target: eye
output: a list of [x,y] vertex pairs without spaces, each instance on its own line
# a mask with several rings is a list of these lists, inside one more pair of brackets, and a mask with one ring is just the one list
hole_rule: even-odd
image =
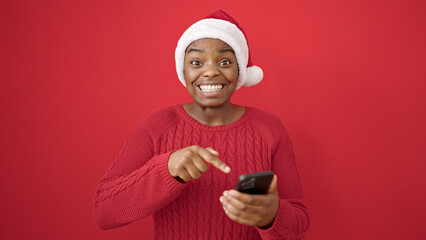
[[201,64],[201,62],[197,60],[194,60],[190,62],[191,65],[200,66]]
[[224,60],[220,62],[220,65],[223,66],[231,64],[231,61],[227,60]]

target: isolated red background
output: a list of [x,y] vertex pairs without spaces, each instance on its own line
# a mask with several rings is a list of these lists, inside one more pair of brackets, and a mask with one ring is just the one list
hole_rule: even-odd
[[153,110],[191,100],[175,75],[174,51],[178,38],[189,25],[219,7],[228,11],[243,25],[248,36],[254,62],[263,68],[265,75],[263,82],[256,87],[240,89],[233,98],[234,103],[253,106],[272,112],[281,118],[292,137],[311,222],[306,240],[399,239],[426,239],[425,221],[426,211],[426,152],[425,15],[425,1],[343,1],[339,0],[307,1],[149,1],[2,1],[0,8],[1,129],[0,206],[1,212],[0,239],[153,239],[153,223],[150,217],[115,230],[99,231],[93,217],[93,195],[98,181],[119,152],[134,126]]

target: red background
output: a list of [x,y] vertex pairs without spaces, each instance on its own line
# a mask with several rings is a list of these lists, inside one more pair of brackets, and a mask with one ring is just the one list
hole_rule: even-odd
[[426,169],[425,28],[425,1],[345,1],[337,0],[315,1],[155,1],[46,1],[2,1],[0,8],[1,130],[0,206],[1,210],[0,239],[152,239],[153,225],[150,217],[115,230],[99,231],[93,217],[93,195],[98,181],[119,152],[136,123],[156,109],[191,100],[175,74],[174,51],[178,38],[189,25],[216,9],[222,8],[229,12],[243,25],[248,37],[254,62],[263,68],[265,75],[262,84],[237,91],[233,99],[235,103],[253,106],[272,112],[281,118],[292,137],[311,222],[306,240],[327,239],[426,239],[425,221],[426,211]]

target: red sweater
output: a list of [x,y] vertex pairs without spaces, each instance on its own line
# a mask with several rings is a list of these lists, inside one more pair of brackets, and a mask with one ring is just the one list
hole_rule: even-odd
[[[309,223],[306,209],[302,201],[302,189],[294,158],[292,144],[284,127],[278,118],[270,114],[251,107],[246,107],[246,112],[241,118],[232,124],[212,127],[198,122],[186,113],[181,105],[176,105],[155,112],[138,124],[131,134],[121,152],[100,181],[95,194],[95,217],[101,229],[109,229],[125,225],[153,214],[156,239],[302,239]],[[263,229],[240,224],[226,217],[219,199],[223,191],[235,188],[238,177],[242,174],[257,172],[271,170],[277,175],[278,185],[277,190],[280,198],[279,209],[273,224],[269,229]],[[219,152],[219,158],[231,167],[231,172],[226,174],[211,166],[199,179],[185,183],[181,183],[171,176],[167,167],[169,156],[172,152],[191,145],[198,145],[204,147],[212,147]]]

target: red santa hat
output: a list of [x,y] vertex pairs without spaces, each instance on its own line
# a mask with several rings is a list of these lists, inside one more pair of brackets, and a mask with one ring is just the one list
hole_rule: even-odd
[[253,65],[250,55],[247,40],[244,31],[238,22],[223,10],[217,10],[206,17],[190,26],[183,34],[179,40],[175,52],[176,68],[179,80],[185,85],[184,68],[184,64],[185,52],[188,46],[193,42],[199,39],[206,38],[212,38],[219,39],[227,43],[234,50],[238,64],[239,70],[239,77],[237,85],[237,89],[243,86],[249,87],[255,85],[261,81],[263,77],[263,72],[261,68]]

